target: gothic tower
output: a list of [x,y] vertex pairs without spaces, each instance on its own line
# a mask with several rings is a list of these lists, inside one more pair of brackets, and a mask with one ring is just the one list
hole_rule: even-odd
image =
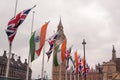
[[[117,65],[120,64],[116,62],[117,60],[116,55],[116,51],[114,47],[114,46],[113,44],[112,55],[112,60],[111,60],[107,62],[103,62],[103,80],[116,80],[112,78],[115,77],[116,73],[118,72],[120,67]],[[119,80],[119,79],[118,78],[118,80]]]
[[116,51],[114,47],[114,46],[113,44],[112,56],[112,60],[115,61],[116,57]]
[[[64,61],[61,65],[56,67],[54,64],[54,61],[53,64],[53,69],[52,74],[53,80],[59,80],[59,75],[60,77],[61,76],[61,80],[65,80],[65,72],[66,66],[66,62]],[[61,17],[58,25],[57,28],[58,35],[56,43],[58,42],[62,42],[65,38],[66,40],[66,37],[63,30],[63,26],[61,21]],[[53,61],[54,59],[55,53],[54,55],[53,53]],[[61,68],[61,72],[60,70]],[[61,75],[60,75],[60,74],[61,74]]]

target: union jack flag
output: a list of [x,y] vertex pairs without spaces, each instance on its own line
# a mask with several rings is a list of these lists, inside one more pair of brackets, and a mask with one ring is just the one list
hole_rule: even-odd
[[85,68],[82,69],[82,76],[88,75],[87,74],[89,71],[89,67],[87,63],[86,62]]
[[11,43],[13,40],[16,34],[18,28],[23,22],[24,21],[31,10],[32,8],[25,10],[19,13],[11,19],[10,20],[8,23],[8,26],[6,30],[6,33],[8,37],[9,42]]
[[48,42],[50,46],[48,53],[47,51],[46,53],[48,57],[48,62],[51,55],[52,51],[53,53],[53,48],[55,43],[58,36],[58,33],[56,33],[48,39]]
[[[89,67],[87,63],[83,58],[81,61],[81,65],[79,67],[81,75],[83,76],[87,75],[87,74],[89,71]],[[85,69],[84,67],[85,64]],[[85,63],[84,64],[84,62],[85,62]]]
[[78,59],[79,69],[78,69],[79,71],[80,73],[83,67],[80,55],[79,54]]
[[71,51],[72,49],[72,45],[68,50],[67,49],[65,53],[66,59],[66,70],[69,66],[69,60]]

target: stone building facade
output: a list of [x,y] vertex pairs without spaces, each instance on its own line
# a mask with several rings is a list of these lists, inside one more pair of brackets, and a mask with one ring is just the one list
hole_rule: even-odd
[[[14,54],[12,54],[10,61],[9,75],[7,76],[13,80],[25,80],[26,76],[27,66],[27,60],[26,58],[24,63],[21,62],[21,60],[20,55],[17,60],[17,62],[14,58]],[[0,78],[1,78],[5,77],[6,73],[7,61],[8,59],[6,54],[7,54],[5,50],[2,57],[1,55],[0,58]],[[32,71],[29,67],[29,80],[31,80],[31,77]]]
[[111,60],[107,62],[103,62],[103,80],[120,80],[120,58],[117,58],[116,55],[116,51],[113,45],[112,55],[112,59]]
[[87,75],[87,80],[120,80],[120,58],[117,58],[116,55],[116,51],[114,47],[114,44],[113,46],[112,53],[112,57],[109,61],[105,62],[102,63],[104,64],[99,65],[101,64],[96,65],[96,66],[95,70],[91,69]]
[[87,75],[87,80],[120,80],[120,58],[117,58],[116,55],[116,51],[114,47],[114,46],[113,44],[112,54],[112,58],[107,62],[103,62],[103,64],[99,65],[101,64],[96,65],[96,66],[95,70],[91,69]]

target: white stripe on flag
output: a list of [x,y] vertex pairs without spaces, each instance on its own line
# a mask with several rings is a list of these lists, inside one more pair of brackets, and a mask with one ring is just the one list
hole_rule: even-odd
[[37,31],[36,29],[35,35],[34,39],[35,37],[35,50],[38,50],[40,47],[40,30],[42,29],[38,29]]
[[60,44],[58,51],[57,56],[58,65],[59,63],[59,66],[62,62],[61,49],[60,51],[61,46]]

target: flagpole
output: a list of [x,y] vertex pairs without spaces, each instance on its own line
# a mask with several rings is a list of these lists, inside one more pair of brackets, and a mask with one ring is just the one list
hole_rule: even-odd
[[86,62],[85,55],[85,45],[86,43],[84,38],[82,43],[83,45],[84,57],[84,69],[85,71],[84,80],[86,80],[86,70],[85,66]]
[[[52,63],[52,80],[53,80],[53,71],[54,61],[53,63],[54,59],[54,54],[51,55],[53,55],[52,58],[53,56]],[[53,30],[53,34],[55,34],[55,30]],[[54,48],[53,51],[54,53]]]
[[15,8],[14,15],[15,17],[17,10],[17,8],[18,0],[16,0]]
[[70,70],[70,80],[71,80],[71,68]]
[[[66,80],[67,80],[67,69],[66,67],[66,71],[65,76],[66,74],[65,79]],[[66,63],[67,65],[67,61],[66,59]]]
[[61,80],[61,66],[60,64],[59,76],[59,80]]
[[[8,58],[6,71],[6,79],[9,75],[9,71],[10,59],[12,47],[12,42],[9,42],[9,49]],[[18,1],[16,0],[15,6],[14,17],[16,14]]]
[[67,68],[66,70],[66,80],[67,80]]
[[[30,56],[31,54],[29,49],[28,61],[27,69],[26,76],[26,80],[30,79],[29,78],[29,68],[31,61],[31,57]],[[34,18],[35,11],[33,11],[32,19],[32,23],[30,35],[32,35],[33,30]]]
[[74,71],[74,80],[76,80],[76,75]]
[[41,76],[41,80],[43,80],[43,76],[44,66],[44,60],[45,48],[45,44],[43,47],[43,54],[42,65],[42,69],[41,73],[42,71]]
[[[41,76],[41,80],[43,80],[43,76],[44,68],[44,61],[45,49],[45,44],[44,42],[43,50],[43,54],[42,65]],[[49,20],[48,23],[50,22]]]
[[10,59],[11,52],[12,46],[12,42],[9,42],[9,49],[8,58],[6,71],[6,80],[8,78],[9,72]]
[[71,65],[70,74],[70,80],[72,80],[72,69],[73,69]]
[[78,74],[78,80],[79,80],[79,72]]

